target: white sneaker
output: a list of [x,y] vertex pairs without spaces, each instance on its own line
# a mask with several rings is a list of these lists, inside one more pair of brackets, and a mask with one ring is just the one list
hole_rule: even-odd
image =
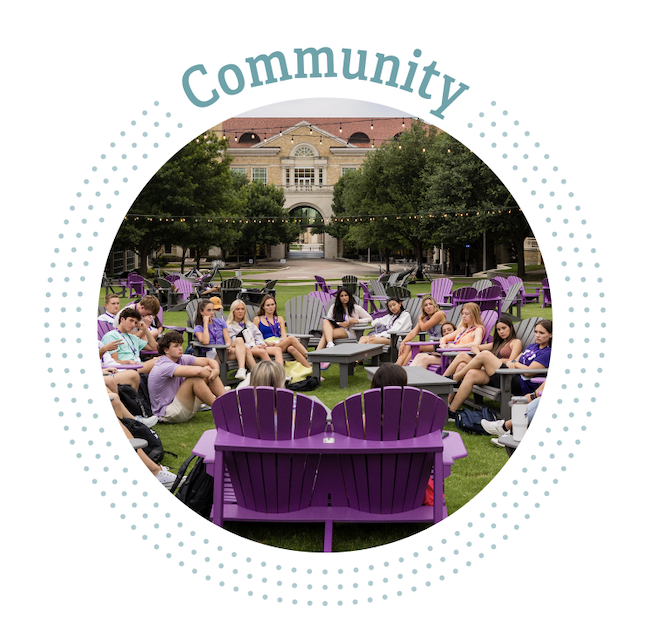
[[496,438],[492,438],[491,441],[494,445],[498,447],[505,448],[505,447],[503,444],[499,443],[499,438],[495,437]]
[[166,489],[171,489],[173,484],[176,479],[177,475],[169,471],[168,467],[164,466],[161,466],[161,471],[156,475],[156,479],[164,485]]
[[503,435],[506,431],[504,427],[505,422],[504,420],[490,421],[483,419],[481,421],[481,425],[486,432],[491,435],[499,437]]
[[151,428],[156,425],[159,421],[158,417],[154,415],[150,417],[144,417],[136,414],[135,419],[142,423],[149,428]]
[[333,342],[329,342],[328,344],[327,342],[326,348],[331,348],[335,347],[335,344]]
[[246,377],[246,369],[244,368],[239,368],[236,373],[235,378],[239,380],[244,380]]

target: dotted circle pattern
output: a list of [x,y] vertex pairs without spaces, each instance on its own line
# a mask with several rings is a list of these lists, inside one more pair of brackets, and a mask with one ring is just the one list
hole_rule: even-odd
[[[94,355],[85,357],[82,348],[94,348],[94,313],[83,313],[77,301],[87,291],[96,296],[97,286],[86,286],[86,276],[94,269],[103,269],[106,253],[95,245],[107,213],[127,214],[119,196],[129,188],[129,174],[144,166],[153,172],[160,166],[155,159],[147,161],[174,134],[182,134],[182,125],[156,101],[152,111],[142,110],[100,155],[78,188],[54,247],[46,296],[44,335],[50,385],[70,454],[115,519],[154,550],[193,577],[212,582],[223,592],[237,592],[256,600],[307,606],[353,606],[405,597],[466,571],[509,540],[545,505],[573,461],[589,424],[605,356],[605,308],[593,306],[605,298],[596,250],[583,212],[565,174],[553,160],[552,153],[514,117],[494,101],[466,125],[476,134],[475,141],[504,162],[497,170],[512,169],[529,188],[532,205],[526,205],[527,215],[543,216],[546,229],[535,232],[539,240],[554,242],[566,275],[551,279],[554,295],[568,297],[570,353],[556,357],[555,377],[562,379],[563,397],[556,400],[550,422],[540,412],[528,438],[498,476],[503,488],[500,500],[488,502],[481,492],[462,513],[473,515],[467,523],[455,517],[371,556],[384,558],[372,565],[366,552],[356,552],[360,561],[352,568],[338,566],[337,555],[282,553],[285,565],[266,560],[279,554],[275,549],[240,552],[251,544],[201,519],[177,501],[147,473],[117,429],[96,377]],[[102,397],[101,408],[90,396],[91,381],[94,395]]]

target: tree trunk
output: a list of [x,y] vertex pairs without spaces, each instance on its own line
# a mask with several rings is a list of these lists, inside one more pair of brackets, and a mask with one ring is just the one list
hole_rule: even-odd
[[180,273],[183,274],[184,274],[184,269],[185,261],[187,253],[187,249],[186,248],[182,248],[181,263],[181,269]]
[[386,273],[390,273],[390,250],[386,249],[388,250],[385,250]]
[[518,269],[517,275],[523,280],[525,276],[525,261],[524,238],[518,238],[515,242],[517,263]]

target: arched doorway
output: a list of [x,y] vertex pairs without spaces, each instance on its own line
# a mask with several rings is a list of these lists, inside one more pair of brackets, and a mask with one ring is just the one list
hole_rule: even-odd
[[318,226],[323,224],[323,218],[320,212],[312,206],[304,205],[300,205],[289,210],[289,215],[300,223],[302,229],[297,242],[289,244],[288,258],[324,258],[324,233],[318,229]]

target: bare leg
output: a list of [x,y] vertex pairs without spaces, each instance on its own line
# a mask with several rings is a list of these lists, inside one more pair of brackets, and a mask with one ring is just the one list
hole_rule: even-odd
[[254,357],[260,358],[262,360],[271,360],[271,359],[269,355],[266,350],[266,349],[256,347],[251,349],[252,355]]
[[489,376],[484,369],[471,369],[466,374],[462,381],[459,383],[458,391],[455,395],[454,398],[449,407],[450,410],[455,412],[467,398],[471,395],[473,386],[476,385],[486,385],[489,381]]
[[195,399],[197,398],[207,405],[211,405],[217,397],[225,393],[223,385],[220,378],[215,378],[208,384],[206,379],[199,377],[189,377],[184,379],[177,392],[176,397],[181,404],[187,409],[193,409]]
[[278,346],[273,346],[268,348],[267,346],[266,351],[270,358],[271,356],[277,362],[283,365],[283,356],[282,358],[283,353],[282,349]]
[[306,350],[305,354],[301,352],[300,348],[305,349],[298,341],[298,347],[292,344],[287,344],[286,351],[292,355],[296,361],[307,368],[311,368],[311,364],[305,359]]
[[501,368],[502,364],[502,360],[491,353],[490,351],[484,350],[474,357],[460,370],[454,374],[455,380],[462,380],[470,370],[475,370],[482,369],[486,371],[488,377],[493,375],[497,369]]
[[391,340],[384,337],[374,336],[373,337],[367,336],[362,336],[359,341],[359,343],[364,344],[380,344],[389,345]]
[[423,367],[427,367],[430,365],[440,365],[440,357],[436,356],[435,354],[419,353],[411,363],[412,366]]
[[443,375],[443,376],[448,378],[455,374],[459,370],[461,369],[471,360],[472,356],[466,353],[461,353],[455,357],[446,370]]

